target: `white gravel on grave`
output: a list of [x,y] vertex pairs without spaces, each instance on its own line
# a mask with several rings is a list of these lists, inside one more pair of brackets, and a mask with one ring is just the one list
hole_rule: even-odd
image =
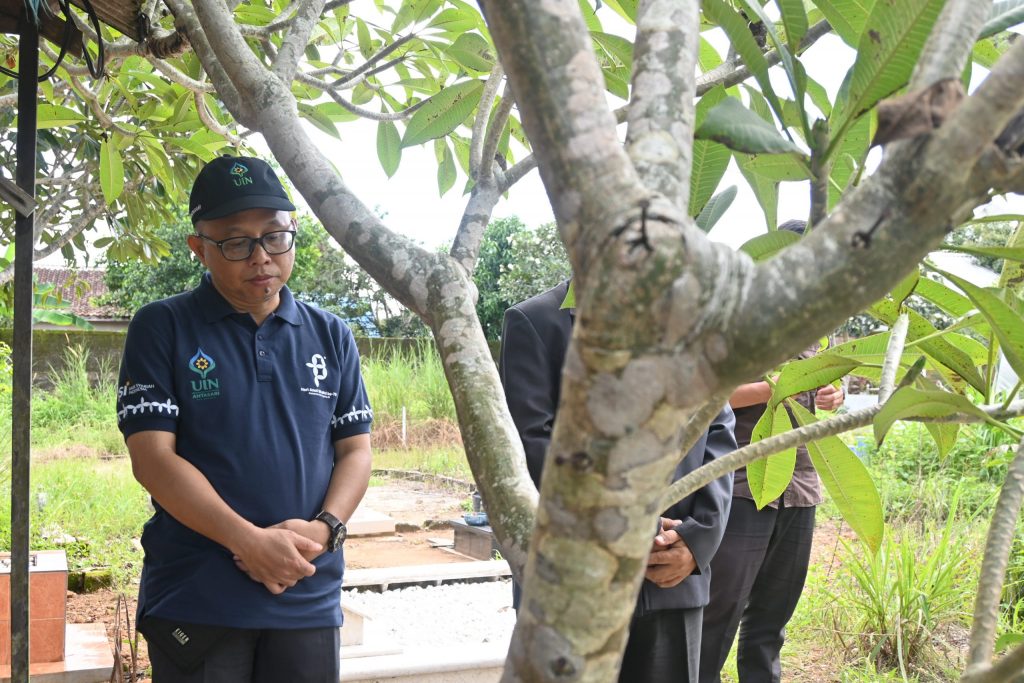
[[342,604],[353,606],[371,620],[368,630],[377,638],[382,638],[396,645],[411,647],[442,647],[491,643],[508,643],[515,624],[515,611],[511,608],[512,588],[509,580],[476,583],[458,583],[427,587],[414,587],[388,590],[381,593],[347,590],[342,593]]

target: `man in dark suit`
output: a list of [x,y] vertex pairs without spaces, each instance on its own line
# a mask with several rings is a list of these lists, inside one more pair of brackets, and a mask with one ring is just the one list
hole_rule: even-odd
[[[675,683],[696,680],[700,647],[701,614],[709,596],[710,562],[721,540],[731,501],[732,475],[728,474],[672,506],[661,519],[661,528],[654,540],[645,577],[634,615],[620,675],[620,683]],[[569,287],[567,280],[556,287],[507,309],[504,319],[500,363],[500,372],[509,408],[524,446],[529,472],[538,489],[559,400],[562,367],[571,335],[574,310],[561,308]],[[674,474],[674,480],[735,449],[732,410],[726,405],[707,431],[679,463]]]

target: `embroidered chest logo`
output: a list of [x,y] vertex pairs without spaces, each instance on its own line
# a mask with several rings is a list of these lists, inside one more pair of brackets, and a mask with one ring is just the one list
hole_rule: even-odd
[[327,399],[336,398],[338,392],[320,388],[321,381],[327,378],[328,374],[327,361],[324,355],[317,353],[311,356],[310,362],[304,364],[311,370],[314,387],[301,387],[300,391],[309,395]]
[[219,379],[207,377],[216,367],[216,363],[212,356],[205,353],[200,347],[189,361],[189,369],[199,375],[200,379],[191,381],[192,395],[193,400],[206,400],[220,396]]
[[304,364],[308,367],[311,368],[315,385],[318,388],[320,384],[320,380],[327,378],[327,369],[326,360],[322,354],[314,354],[311,358],[311,362]]

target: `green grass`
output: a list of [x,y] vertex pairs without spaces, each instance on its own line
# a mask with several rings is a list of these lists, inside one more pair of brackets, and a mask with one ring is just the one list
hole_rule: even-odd
[[378,469],[411,470],[454,478],[466,481],[472,481],[472,475],[463,449],[459,446],[439,446],[429,449],[420,449],[412,450],[396,449],[378,450],[373,452],[373,468]]
[[[126,585],[136,578],[141,567],[142,553],[136,542],[143,524],[152,513],[148,495],[134,479],[128,459],[105,460],[94,458],[75,457],[33,463],[31,478],[31,548],[40,550],[63,548],[67,553],[70,570],[76,570],[102,566],[109,567],[119,587]],[[0,502],[0,547],[10,548],[10,479],[5,477]]]

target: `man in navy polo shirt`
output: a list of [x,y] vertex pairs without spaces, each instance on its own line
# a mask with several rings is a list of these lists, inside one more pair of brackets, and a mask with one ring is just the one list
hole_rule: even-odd
[[142,307],[129,327],[121,370],[117,404],[119,426],[125,437],[136,478],[151,493],[156,511],[143,530],[144,563],[139,594],[138,625],[147,638],[155,683],[331,682],[339,679],[340,588],[345,524],[366,491],[371,466],[370,429],[372,414],[360,374],[357,349],[351,331],[335,316],[295,301],[286,285],[294,262],[295,209],[272,169],[260,159],[225,156],[212,161],[197,175],[189,203],[195,233],[188,236],[188,245],[208,270],[197,289]]

